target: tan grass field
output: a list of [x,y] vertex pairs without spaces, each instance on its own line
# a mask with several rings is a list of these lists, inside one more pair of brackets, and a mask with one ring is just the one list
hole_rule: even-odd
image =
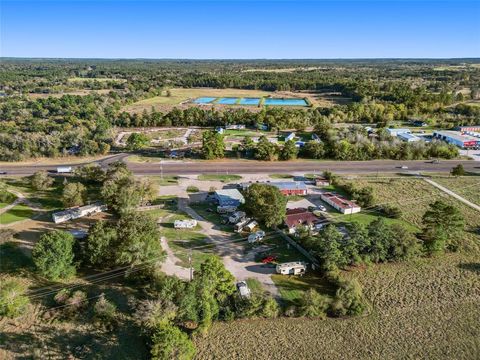
[[89,95],[96,93],[102,95],[107,94],[111,91],[116,91],[112,89],[102,89],[98,90],[81,90],[69,91],[61,93],[51,93],[47,94],[33,93],[27,95],[31,99],[42,99],[51,97],[58,98],[62,97],[66,95],[86,96]]

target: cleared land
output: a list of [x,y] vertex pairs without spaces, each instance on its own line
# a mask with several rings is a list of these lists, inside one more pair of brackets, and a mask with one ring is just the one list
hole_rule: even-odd
[[168,96],[166,91],[160,96],[155,97],[139,101],[126,107],[124,110],[130,112],[141,112],[145,109],[150,112],[152,106],[157,110],[165,109],[165,106],[170,107],[174,105],[178,105],[190,99],[201,97],[255,97],[268,96],[274,94],[269,92],[253,90],[231,89],[194,88],[189,89],[179,88],[174,88],[169,90],[170,92],[170,96]]
[[51,97],[58,98],[68,95],[85,96],[90,95],[95,93],[105,95],[103,94],[107,94],[112,91],[116,91],[117,90],[109,89],[101,89],[97,90],[77,90],[67,91],[60,93],[32,93],[28,94],[28,97],[32,99],[42,99]]

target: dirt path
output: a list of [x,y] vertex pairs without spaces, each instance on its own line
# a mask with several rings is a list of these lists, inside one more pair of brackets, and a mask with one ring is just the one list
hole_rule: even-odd
[[445,187],[437,183],[430,179],[424,178],[423,178],[426,182],[437,188],[442,191],[451,196],[462,202],[468,206],[478,211],[480,211],[480,206],[471,202],[452,191]]
[[273,296],[278,297],[279,293],[271,277],[275,272],[273,268],[265,266],[254,261],[255,253],[251,252],[245,254],[243,246],[237,243],[232,242],[229,234],[215,228],[215,225],[205,220],[191,208],[188,205],[187,199],[181,198],[178,203],[179,210],[186,212],[190,216],[198,222],[211,242],[215,245],[220,256],[221,256],[225,266],[234,276],[238,280],[245,280],[249,278],[255,278],[260,282],[266,291],[270,292]]
[[173,275],[177,276],[182,279],[186,280],[190,280],[190,270],[180,266],[176,264],[181,261],[175,255],[169,246],[166,238],[162,236],[161,239],[161,245],[164,251],[166,252],[167,256],[165,260],[162,264],[162,271],[169,275]]

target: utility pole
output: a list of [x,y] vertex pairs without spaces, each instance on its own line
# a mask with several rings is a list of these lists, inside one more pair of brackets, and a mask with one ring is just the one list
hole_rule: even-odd
[[193,279],[193,275],[192,258],[192,249],[190,249],[189,252],[188,258],[189,264],[190,274],[189,272],[190,277],[190,281],[194,280]]

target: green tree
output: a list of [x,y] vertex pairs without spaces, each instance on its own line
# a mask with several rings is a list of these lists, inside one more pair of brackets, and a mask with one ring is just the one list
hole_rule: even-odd
[[315,289],[310,288],[310,290],[304,291],[300,299],[299,312],[300,316],[311,317],[319,317],[323,318],[326,316],[326,312],[329,306],[328,298],[318,293]]
[[126,142],[126,145],[129,150],[137,151],[143,148],[149,144],[149,139],[145,134],[141,133],[133,133],[131,134],[130,134]]
[[75,175],[82,179],[84,182],[89,183],[100,183],[104,181],[105,177],[105,173],[102,169],[98,164],[89,164],[75,168]]
[[390,226],[391,232],[392,237],[390,243],[390,251],[389,249],[390,257],[394,260],[407,260],[415,257],[419,255],[421,250],[421,246],[416,236],[409,230],[403,226],[399,224],[394,224]]
[[266,184],[254,183],[245,192],[245,208],[252,216],[261,221],[268,227],[272,227],[281,224],[285,217],[287,200],[276,186]]
[[49,176],[47,172],[47,171],[42,170],[42,171],[35,172],[34,174],[31,178],[31,184],[34,189],[39,191],[46,190],[52,186],[54,182],[54,179]]
[[368,250],[368,258],[372,261],[377,263],[382,262],[388,260],[388,251],[391,245],[392,233],[390,228],[387,224],[384,218],[378,217],[368,225],[368,234],[371,242],[370,247]]
[[335,225],[328,225],[321,233],[322,242],[319,249],[319,257],[322,263],[323,269],[327,271],[333,271],[343,267],[348,263],[348,259],[345,256],[341,249],[341,243],[343,236],[338,230]]
[[118,222],[117,227],[117,242],[114,248],[115,262],[120,265],[137,265],[147,262],[153,266],[162,261],[164,254],[160,244],[160,235],[156,221],[150,215],[143,213],[138,213],[134,212],[122,216]]
[[224,156],[225,145],[224,142],[223,135],[215,131],[205,131],[203,134],[202,150],[202,154],[205,159],[209,160],[223,158]]
[[460,176],[464,176],[465,174],[465,170],[462,164],[459,164],[453,168],[452,169],[450,173],[452,173],[450,174],[457,177]]
[[32,252],[33,261],[40,273],[47,278],[51,280],[65,279],[74,275],[76,271],[75,267],[73,263],[74,257],[73,251],[74,239],[73,235],[67,232],[55,230],[44,234],[40,238],[40,239],[35,245]]
[[262,135],[259,139],[255,150],[255,154],[254,156],[256,160],[272,161],[276,159],[278,153],[278,149],[277,145],[270,142],[267,137]]
[[200,269],[197,275],[202,281],[202,287],[206,288],[210,292],[216,297],[222,300],[235,292],[235,279],[231,273],[226,269],[222,261],[216,256],[210,256],[201,264]]
[[103,267],[111,265],[114,261],[114,252],[117,241],[117,228],[105,221],[97,221],[90,229],[85,244],[84,258],[92,265],[103,265]]
[[9,280],[2,280],[0,283],[0,316],[4,316],[14,318],[22,314],[29,303],[29,300],[25,293],[26,288],[21,282],[15,279],[11,279]]
[[429,205],[429,207],[422,218],[423,226],[422,239],[423,239],[426,252],[431,255],[442,252],[448,247],[453,248],[455,247],[455,243],[464,228],[464,220],[463,216],[455,206],[447,204],[440,199]]
[[291,160],[296,159],[298,154],[298,150],[293,140],[288,140],[284,145],[280,152],[280,159],[283,160]]
[[313,141],[308,141],[303,148],[301,152],[302,156],[313,159],[322,159],[325,155],[325,151],[323,143],[316,141],[311,140]]
[[195,354],[195,349],[193,344],[186,333],[182,332],[178,327],[171,325],[160,325],[156,330],[152,338],[152,343],[151,354],[152,360],[192,360]]
[[69,183],[64,187],[62,195],[62,201],[65,207],[80,206],[84,205],[87,194],[87,190],[85,186],[79,182],[74,183]]

